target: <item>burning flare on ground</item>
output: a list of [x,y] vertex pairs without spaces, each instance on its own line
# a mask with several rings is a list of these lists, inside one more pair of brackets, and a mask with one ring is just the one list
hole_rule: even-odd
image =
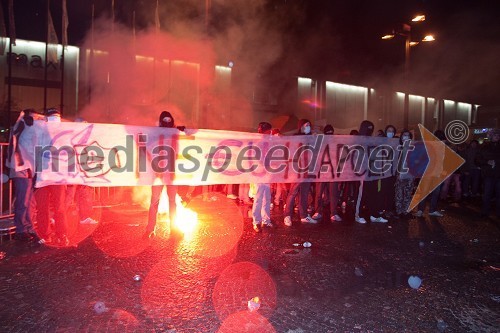
[[[192,210],[185,207],[181,198],[177,193],[176,196],[176,216],[174,222],[170,221],[169,214],[169,203],[165,188],[161,194],[158,208],[157,223],[156,230],[166,230],[169,234],[172,228],[176,228],[185,235],[189,235],[195,232],[198,222],[198,214]],[[133,201],[139,204],[145,209],[149,209],[151,197],[151,187],[143,186],[136,186],[133,191]]]

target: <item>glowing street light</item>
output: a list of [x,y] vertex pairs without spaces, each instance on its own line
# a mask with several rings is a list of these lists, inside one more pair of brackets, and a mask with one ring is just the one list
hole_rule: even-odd
[[[419,41],[412,41],[411,34],[411,24],[403,24],[402,29],[398,30],[393,30],[392,34],[388,34],[381,37],[382,40],[386,40],[393,39],[397,35],[403,36],[405,39],[405,58],[404,75],[404,79],[406,87],[406,91],[404,101],[404,127],[408,129],[409,103],[409,97],[408,93],[409,87],[410,65],[410,48],[419,44]],[[410,22],[422,22],[426,19],[425,15],[416,15]],[[427,42],[433,41],[436,39],[431,35],[426,35],[422,41]]]
[[419,15],[415,16],[412,20],[412,22],[420,22],[425,21],[425,15]]
[[435,41],[435,39],[433,35],[429,35],[425,36],[422,40],[424,42],[428,42]]

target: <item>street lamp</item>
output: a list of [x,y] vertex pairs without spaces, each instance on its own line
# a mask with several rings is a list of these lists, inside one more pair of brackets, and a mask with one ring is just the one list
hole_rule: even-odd
[[[410,48],[415,45],[419,44],[419,41],[412,41],[411,34],[411,24],[403,24],[401,30],[393,30],[392,34],[388,34],[381,37],[382,40],[386,40],[393,39],[397,35],[401,36],[405,38],[405,53],[404,76],[405,87],[404,108],[404,127],[408,129],[409,107],[409,95],[410,65]],[[412,18],[411,22],[422,22],[426,19],[425,15],[418,15]],[[426,35],[422,41],[427,42],[433,41],[436,39],[431,35]]]

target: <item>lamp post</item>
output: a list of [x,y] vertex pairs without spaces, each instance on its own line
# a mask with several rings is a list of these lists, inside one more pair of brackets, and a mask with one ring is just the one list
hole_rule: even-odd
[[[393,30],[392,34],[385,35],[381,38],[384,40],[393,39],[397,35],[401,36],[405,38],[405,51],[404,74],[404,103],[403,118],[404,128],[408,128],[409,120],[409,103],[410,61],[410,53],[411,47],[416,45],[420,42],[412,41],[411,32],[411,24],[403,24],[401,30]],[[410,21],[415,22],[421,22],[425,21],[425,15],[417,15]],[[434,41],[434,36],[428,35],[421,41]]]

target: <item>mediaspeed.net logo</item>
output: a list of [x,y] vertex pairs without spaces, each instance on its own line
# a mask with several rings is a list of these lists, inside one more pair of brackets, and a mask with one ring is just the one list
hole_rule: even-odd
[[[419,124],[419,128],[426,152],[428,161],[427,166],[408,208],[408,213],[412,210],[431,193],[439,186],[463,164],[465,163],[465,160],[438,138],[429,131],[423,125]],[[448,123],[444,131],[447,141],[453,144],[460,144],[465,142],[469,135],[469,130],[468,125],[464,122],[459,120],[455,120]]]
[[[258,166],[264,168],[266,173],[277,174],[288,168],[298,174],[316,170],[316,164],[321,163],[321,173],[325,166],[322,159],[325,139],[324,134],[311,137],[308,143],[295,150],[290,150],[289,146],[281,144],[270,146],[267,150],[263,150],[257,145],[249,145],[233,151],[230,146],[219,145],[211,146],[186,145],[179,151],[168,145],[155,146],[150,152],[146,152],[145,135],[141,134],[139,144],[135,149],[133,135],[126,135],[125,145],[106,148],[96,144],[77,149],[71,146],[56,147],[52,146],[35,147],[36,168],[37,172],[44,169],[44,161],[52,160],[51,168],[57,168],[60,155],[72,162],[67,164],[78,168],[88,176],[103,175],[111,170],[115,173],[135,173],[148,172],[147,162],[154,173],[189,173],[202,172],[202,180],[206,180],[210,173],[227,173],[230,164],[237,167],[233,171],[244,174],[254,172]],[[458,168],[464,163],[463,159],[421,125],[419,126],[423,141],[414,143],[421,149],[414,149],[413,143],[405,142],[397,147],[385,144],[378,144],[370,147],[352,142],[335,146],[338,153],[338,161],[334,168],[337,175],[342,174],[347,161],[351,162],[354,174],[361,175],[366,171],[370,174],[387,174],[393,163],[397,163],[397,173],[411,172],[413,176],[421,179],[408,209],[410,211]],[[468,126],[463,122],[455,121],[449,123],[445,130],[445,134],[449,142],[457,144],[465,141],[468,136]],[[312,156],[310,164],[303,166],[299,163],[303,154],[308,154]],[[411,171],[400,160],[406,160],[408,151],[412,152],[407,159],[409,163],[418,159],[420,163],[413,163]],[[182,162],[176,165],[177,156],[182,156]],[[399,156],[397,161],[392,161],[388,156]],[[137,170],[132,167],[136,158],[138,159]],[[369,138],[374,142],[381,138]],[[45,152],[50,156],[44,159]],[[402,153],[395,155],[396,150]],[[364,163],[364,158],[370,162]],[[361,166],[367,166],[365,171]],[[52,173],[60,170],[51,170]]]

